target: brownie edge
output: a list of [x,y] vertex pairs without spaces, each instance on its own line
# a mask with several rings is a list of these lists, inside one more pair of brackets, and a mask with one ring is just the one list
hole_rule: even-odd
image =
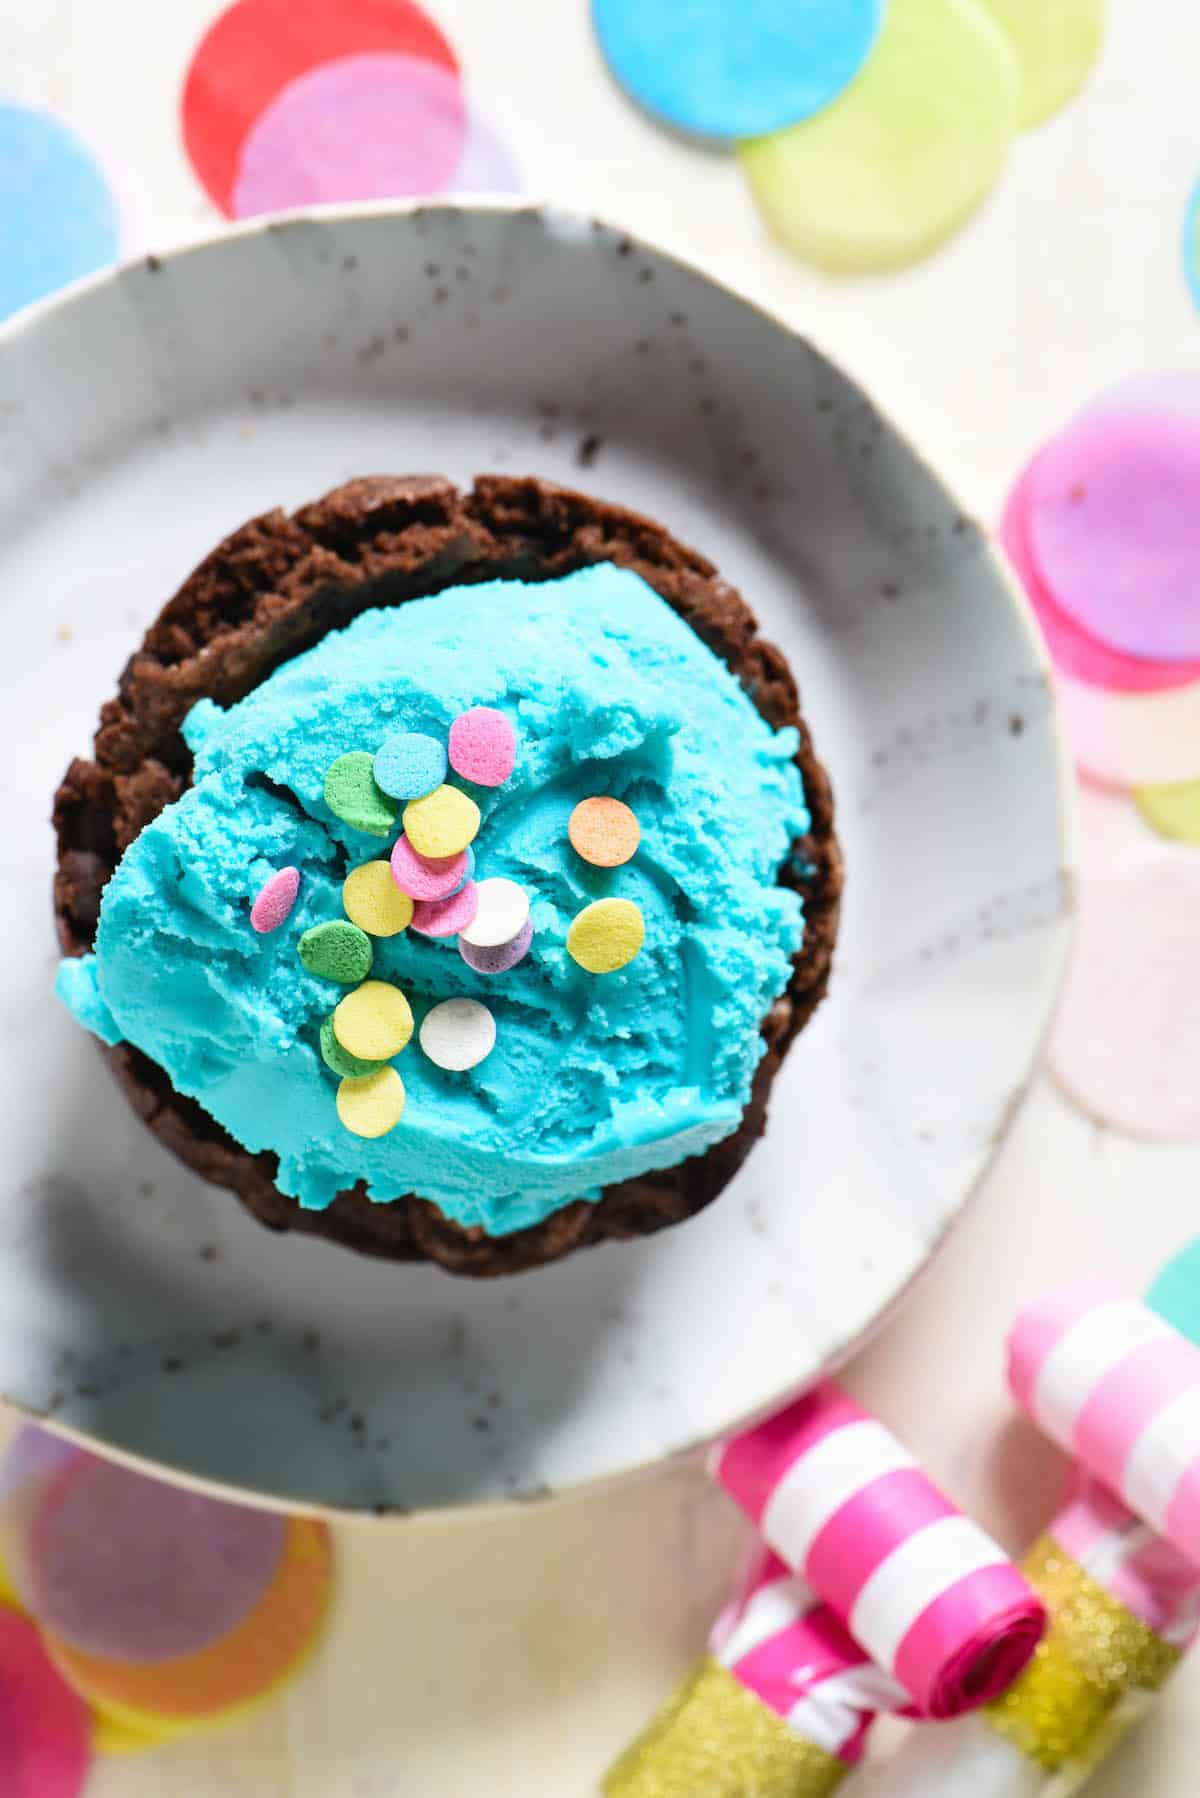
[[276,1231],[297,1230],[398,1262],[428,1259],[453,1273],[480,1278],[526,1270],[598,1241],[644,1236],[695,1215],[720,1194],[764,1130],[771,1087],[788,1048],[826,993],[836,935],[843,874],[829,781],[814,753],[790,669],[779,650],[759,636],[753,612],[711,564],[647,517],[538,479],[483,476],[466,492],[437,476],[375,477],[350,481],[293,514],[273,510],[246,523],[206,557],[160,613],[102,709],[91,760],[73,760],[55,796],[53,819],[58,845],[54,906],[59,940],[66,955],[83,955],[93,944],[103,888],[127,845],[190,782],[191,760],[179,726],[201,696],[229,706],[263,681],[275,668],[369,608],[402,604],[453,584],[501,579],[548,580],[605,560],[639,573],[733,671],[767,723],[795,727],[811,825],[780,880],[804,895],[807,930],[787,988],[762,1022],[766,1046],[739,1129],[699,1157],[606,1188],[598,1202],[571,1202],[536,1225],[500,1238],[457,1225],[416,1194],[376,1204],[360,1182],[322,1211],[306,1210],[275,1188],[276,1156],[246,1152],[195,1102],[176,1094],[164,1070],[127,1043],[103,1050],[130,1104],[164,1145],[204,1179],[230,1189],[262,1224]]

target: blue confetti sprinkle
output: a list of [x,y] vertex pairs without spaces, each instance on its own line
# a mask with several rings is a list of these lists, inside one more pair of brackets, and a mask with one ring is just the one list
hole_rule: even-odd
[[96,162],[74,134],[49,114],[8,103],[0,103],[0,318],[115,260],[119,245],[119,222],[115,200]]

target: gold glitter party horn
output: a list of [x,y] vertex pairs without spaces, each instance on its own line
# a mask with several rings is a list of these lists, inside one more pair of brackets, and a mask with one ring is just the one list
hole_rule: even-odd
[[875,1710],[905,1705],[908,1694],[869,1661],[828,1607],[771,1553],[759,1550],[734,1599],[713,1628],[708,1655],[605,1778],[606,1798],[823,1798],[839,1786],[861,1754]]

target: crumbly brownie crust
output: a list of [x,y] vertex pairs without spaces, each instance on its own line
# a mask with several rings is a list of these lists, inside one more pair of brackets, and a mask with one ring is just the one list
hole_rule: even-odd
[[646,517],[540,480],[482,476],[467,493],[438,476],[366,477],[338,488],[290,516],[277,509],[248,522],[210,553],[165,607],[121,675],[117,694],[103,705],[92,760],[73,760],[54,799],[58,855],[53,902],[63,952],[80,956],[93,945],[102,891],[126,846],[190,784],[191,759],[179,727],[194,701],[206,695],[225,706],[243,697],[280,665],[369,608],[399,604],[458,582],[551,579],[604,560],[638,572],[730,667],[772,726],[794,725],[812,825],[780,879],[804,894],[807,927],[788,987],[764,1021],[765,1050],[741,1124],[731,1137],[675,1167],[610,1186],[598,1203],[573,1202],[532,1227],[498,1239],[458,1226],[416,1195],[379,1205],[358,1184],[323,1211],[305,1210],[275,1188],[276,1157],[242,1150],[195,1102],[176,1094],[163,1070],[128,1044],[104,1051],[129,1101],[166,1147],[204,1178],[230,1189],[259,1221],[275,1231],[300,1230],[391,1260],[433,1260],[450,1272],[479,1277],[525,1270],[600,1240],[641,1236],[692,1216],[719,1195],[764,1129],[769,1093],[785,1052],[825,994],[836,934],[842,874],[829,782],[813,751],[790,670],[778,649],[760,637],[750,608],[709,562]]

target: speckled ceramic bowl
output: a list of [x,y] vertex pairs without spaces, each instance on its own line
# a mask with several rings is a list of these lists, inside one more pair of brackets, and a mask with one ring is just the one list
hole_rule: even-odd
[[[1044,664],[1032,624],[982,533],[869,400],[813,346],[708,278],[609,228],[567,215],[501,205],[343,211],[261,225],[95,280],[14,320],[0,335],[0,571],[6,618],[2,1013],[10,1065],[0,1093],[6,1156],[0,1223],[0,1392],[30,1413],[167,1468],[288,1502],[357,1510],[452,1506],[543,1494],[634,1469],[706,1439],[780,1399],[858,1341],[929,1257],[985,1168],[1030,1070],[1062,963],[1070,899],[1063,774]],[[294,504],[358,472],[421,469],[535,471],[646,510],[710,555],[744,593],[789,656],[837,795],[849,879],[833,995],[792,1051],[775,1086],[769,1134],[719,1203],[655,1240],[594,1250],[520,1279],[475,1287],[265,1234],[228,1196],[193,1179],[133,1118],[88,1039],[51,1000],[48,801],[67,757],[90,742],[96,705],[142,628],[202,552],[242,518],[276,503]]]

